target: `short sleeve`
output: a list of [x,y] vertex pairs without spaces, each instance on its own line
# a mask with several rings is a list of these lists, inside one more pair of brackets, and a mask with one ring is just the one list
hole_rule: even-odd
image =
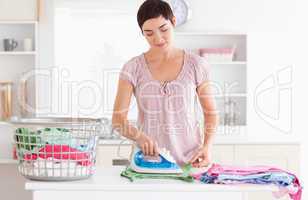
[[209,65],[205,58],[198,56],[196,56],[195,59],[194,67],[195,69],[195,83],[197,87],[201,85],[203,82],[208,81],[209,81]]
[[119,75],[119,79],[128,81],[128,82],[132,84],[133,87],[137,86],[136,85],[136,79],[137,75],[136,71],[137,67],[137,63],[136,63],[135,59],[131,59],[131,60],[125,63],[121,70]]

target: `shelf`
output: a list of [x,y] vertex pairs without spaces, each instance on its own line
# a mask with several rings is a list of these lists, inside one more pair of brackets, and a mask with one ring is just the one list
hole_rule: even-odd
[[234,32],[230,31],[226,32],[217,32],[213,31],[203,32],[179,32],[181,31],[177,32],[175,30],[175,35],[178,36],[195,36],[212,35],[217,35],[225,36],[227,35],[236,36],[240,35],[245,36],[248,34],[241,32]]
[[247,64],[247,62],[245,61],[233,61],[229,62],[207,62],[211,65],[239,65],[243,66]]
[[236,125],[232,126],[228,125],[219,125],[217,128],[217,134],[222,135],[228,134],[245,135],[247,130],[246,131],[247,127],[248,126],[242,125]]
[[31,51],[27,52],[23,51],[8,51],[10,52],[4,51],[0,51],[0,55],[35,55],[38,53],[35,51]]
[[3,24],[9,25],[10,24],[37,24],[38,22],[33,20],[29,20],[28,22],[27,20],[21,21],[17,20],[13,20],[9,21],[11,20],[7,21],[8,20],[4,21],[1,21],[0,19],[0,25]]

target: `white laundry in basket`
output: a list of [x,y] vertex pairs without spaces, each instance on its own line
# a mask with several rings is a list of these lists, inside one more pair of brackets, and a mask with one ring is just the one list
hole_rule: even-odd
[[83,166],[79,165],[75,161],[61,160],[62,161],[55,159],[50,158],[48,159],[39,159],[35,161],[30,164],[25,163],[24,168],[24,174],[30,176],[54,177],[72,177],[85,176],[90,175],[90,171],[87,166]]

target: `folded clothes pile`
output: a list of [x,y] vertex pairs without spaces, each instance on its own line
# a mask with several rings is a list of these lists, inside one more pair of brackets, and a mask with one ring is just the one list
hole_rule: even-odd
[[133,181],[137,179],[171,179],[180,180],[188,182],[192,182],[196,180],[206,184],[227,184],[231,185],[236,184],[254,184],[267,185],[271,184],[276,186],[280,189],[276,192],[273,192],[273,195],[278,198],[288,194],[292,200],[300,200],[301,198],[302,188],[298,179],[295,175],[286,171],[282,170],[278,168],[267,166],[255,166],[247,167],[231,166],[215,164],[212,164],[207,167],[199,168],[194,168],[189,164],[182,167],[183,173],[181,174],[175,174],[139,173],[134,171],[128,166],[120,175]]
[[137,179],[168,179],[181,180],[187,182],[192,182],[194,181],[193,177],[187,174],[188,173],[178,174],[169,174],[151,173],[141,173],[133,171],[130,167],[127,167],[121,174],[121,176],[128,178],[132,182]]
[[296,200],[300,200],[301,198],[302,189],[298,179],[295,175],[280,169],[272,167],[266,166],[262,166],[242,167],[221,165],[217,164],[213,164],[206,172],[191,174],[194,178],[204,183],[212,184],[271,184],[275,185],[279,187],[279,191],[274,193],[274,196],[280,197],[288,193],[291,199]]

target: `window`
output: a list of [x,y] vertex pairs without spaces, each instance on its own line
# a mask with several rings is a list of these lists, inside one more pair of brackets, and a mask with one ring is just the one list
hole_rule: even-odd
[[[43,54],[41,65],[50,66],[57,66],[58,78],[61,82],[56,84],[55,77],[53,77],[53,82],[51,91],[55,93],[50,101],[52,109],[52,113],[61,114],[80,115],[81,107],[90,110],[89,106],[96,109],[86,115],[95,116],[109,115],[112,113],[113,105],[118,77],[113,74],[119,72],[124,63],[132,57],[140,54],[147,50],[147,45],[138,26],[136,16],[139,5],[137,1],[133,2],[129,1],[116,0],[107,3],[99,0],[55,0],[52,2],[47,2],[45,7],[48,19],[48,23],[41,32],[42,36],[41,53]],[[85,86],[78,91],[70,91],[76,83],[83,82]],[[53,49],[50,53],[44,47],[48,40],[52,40],[53,42],[48,49]],[[98,87],[94,89],[86,86],[86,81],[90,81]],[[128,114],[134,118],[138,112],[135,109]],[[110,90],[111,85],[115,89]],[[48,59],[51,61],[45,64]],[[100,94],[96,93],[100,90]]]

